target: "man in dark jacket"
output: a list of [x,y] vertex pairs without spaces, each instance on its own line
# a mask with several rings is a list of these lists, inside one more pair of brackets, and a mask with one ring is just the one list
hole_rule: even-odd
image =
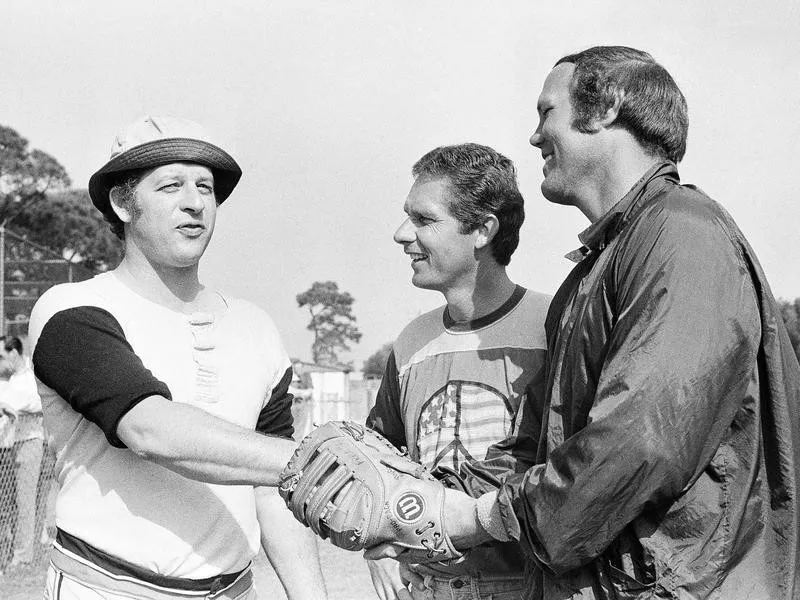
[[540,122],[530,141],[545,158],[542,192],[549,201],[577,207],[593,222],[579,237],[583,246],[569,256],[578,263],[556,294],[547,317],[547,389],[541,422],[537,464],[522,475],[509,475],[495,498],[491,493],[476,502],[462,498],[448,506],[449,529],[457,546],[466,548],[490,537],[518,539],[531,560],[527,597],[548,599],[640,598],[785,600],[800,597],[798,538],[798,469],[800,465],[800,370],[773,297],[753,251],[726,211],[696,188],[680,185],[676,164],[684,156],[688,123],[685,99],[668,73],[645,52],[623,47],[597,47],[560,59],[547,78],[538,103]]

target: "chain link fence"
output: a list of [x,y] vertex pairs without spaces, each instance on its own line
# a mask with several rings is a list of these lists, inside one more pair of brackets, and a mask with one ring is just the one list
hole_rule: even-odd
[[52,250],[34,243],[4,227],[0,226],[0,302],[0,314],[2,318],[2,334],[23,337],[27,335],[30,314],[34,304],[47,289],[59,283],[86,280],[95,275],[94,271],[73,260],[68,260]]
[[23,569],[34,566],[42,561],[50,547],[55,532],[54,513],[54,504],[57,486],[53,476],[54,454],[41,438],[22,441],[17,441],[6,447],[0,447],[0,572],[8,571],[9,567]]
[[[13,581],[41,571],[55,533],[54,507],[57,485],[54,479],[55,455],[47,445],[41,414],[19,413],[16,417],[0,410],[0,578],[0,597],[6,598],[5,593]],[[2,335],[19,337],[22,341],[24,354],[29,355],[27,336],[30,314],[34,304],[47,289],[59,283],[87,280],[96,273],[73,260],[67,259],[47,248],[33,243],[0,225],[0,327]],[[0,403],[4,393],[0,387]]]

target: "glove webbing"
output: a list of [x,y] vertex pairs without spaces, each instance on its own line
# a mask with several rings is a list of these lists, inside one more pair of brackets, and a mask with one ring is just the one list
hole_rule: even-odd
[[305,513],[307,521],[316,534],[326,538],[320,530],[329,513],[337,508],[335,502],[335,494],[341,491],[347,482],[352,480],[352,471],[345,465],[338,465],[333,473],[320,485],[313,491],[307,502]]
[[[336,457],[328,451],[322,450],[309,466],[298,483],[296,488],[293,494],[301,498],[308,498],[310,493],[317,484],[322,476],[336,461]],[[305,508],[304,503],[297,503],[293,508],[293,512],[297,520],[310,527],[310,523],[305,518]]]
[[353,529],[344,529],[341,523],[347,515],[353,513],[355,505],[359,502],[363,502],[366,506],[363,514],[370,514],[373,501],[372,493],[362,482],[354,480],[343,493],[341,499],[337,498],[339,504],[328,521],[331,527],[330,532],[331,541],[337,546],[346,549],[354,550],[363,547],[364,523]]

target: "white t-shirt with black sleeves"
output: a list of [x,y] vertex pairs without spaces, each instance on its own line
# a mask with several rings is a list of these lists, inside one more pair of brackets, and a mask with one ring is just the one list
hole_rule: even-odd
[[244,569],[259,549],[259,533],[252,486],[217,486],[193,481],[135,455],[117,438],[116,427],[123,415],[145,397],[156,395],[198,407],[209,413],[251,430],[290,438],[293,432],[290,395],[291,365],[278,332],[268,314],[249,302],[223,297],[227,307],[222,315],[178,313],[145,299],[128,288],[111,271],[84,282],[58,285],[44,293],[34,308],[29,331],[33,360],[47,428],[57,453],[56,475],[60,484],[55,521],[77,555],[85,545],[93,562],[108,561],[104,568],[175,578],[201,580]]

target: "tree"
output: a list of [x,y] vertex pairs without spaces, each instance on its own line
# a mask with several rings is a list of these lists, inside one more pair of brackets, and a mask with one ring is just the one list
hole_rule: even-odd
[[55,158],[42,151],[29,148],[27,140],[10,127],[0,125],[0,226],[9,226],[13,232],[35,243],[48,247],[61,256],[95,270],[104,270],[117,264],[121,256],[122,246],[91,202],[86,190],[70,190],[71,182],[64,168]]
[[47,192],[67,189],[72,183],[63,166],[53,157],[42,151],[28,148],[28,141],[10,127],[0,125],[0,225],[5,226],[32,204],[45,199]]
[[296,296],[299,308],[307,307],[311,318],[307,328],[314,333],[314,340],[312,344],[312,355],[314,363],[333,366],[339,362],[338,352],[350,350],[349,342],[358,343],[362,336],[355,324],[356,318],[352,312],[353,298],[348,292],[340,292],[336,283],[332,281],[318,282],[313,283],[309,289]]
[[48,194],[46,200],[23,210],[15,220],[14,230],[25,235],[32,241],[49,247],[71,261],[80,262],[85,266],[96,271],[103,271],[115,266],[119,263],[122,253],[122,243],[112,232],[108,223],[92,204],[87,189],[72,189]]
[[797,298],[793,301],[779,300],[779,307],[791,341],[795,353],[800,361],[800,298]]
[[383,376],[389,356],[393,348],[393,344],[390,342],[383,345],[375,352],[366,359],[363,364],[362,372],[365,377],[371,377],[380,378]]

